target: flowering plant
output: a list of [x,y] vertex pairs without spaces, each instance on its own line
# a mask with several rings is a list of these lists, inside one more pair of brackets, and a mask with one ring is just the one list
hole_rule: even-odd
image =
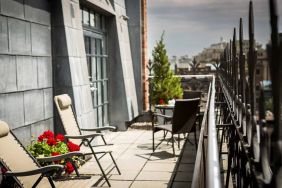
[[[37,141],[33,142],[29,147],[28,145],[28,149],[34,157],[47,157],[54,156],[62,154],[65,154],[69,152],[77,151],[81,150],[79,146],[69,141],[67,143],[63,142],[65,141],[65,137],[61,134],[59,134],[55,135],[52,131],[48,130],[42,134],[38,137]],[[65,166],[65,172],[69,174],[73,172],[74,168],[71,162],[64,160],[60,160],[62,161],[56,161],[53,163],[60,164],[61,164]],[[44,166],[45,165],[49,164],[51,163],[41,162],[43,163],[39,163]],[[74,158],[74,160],[78,159],[79,158]]]

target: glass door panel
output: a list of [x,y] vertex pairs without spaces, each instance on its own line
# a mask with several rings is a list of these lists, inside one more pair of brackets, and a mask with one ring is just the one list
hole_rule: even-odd
[[106,55],[107,50],[105,49],[106,45],[106,36],[104,35],[93,32],[86,31],[84,32],[85,36],[84,38],[85,42],[85,47],[87,58],[87,63],[90,81],[91,92],[93,105],[96,121],[96,125],[99,127],[108,125],[109,121],[108,120],[108,85],[107,62],[107,53]]
[[104,106],[104,123],[105,125],[109,124],[108,119],[108,106],[106,103]]
[[102,114],[103,110],[103,106],[99,106],[98,109],[98,127],[100,127],[104,126],[103,124],[103,120],[104,116],[103,118],[103,112]]

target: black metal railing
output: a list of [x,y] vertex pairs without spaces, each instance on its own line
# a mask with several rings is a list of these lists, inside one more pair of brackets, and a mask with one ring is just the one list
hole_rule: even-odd
[[[234,28],[233,39],[223,52],[221,59],[220,74],[219,74],[216,100],[218,101],[219,117],[221,123],[217,124],[219,136],[219,149],[220,159],[224,154],[228,154],[228,160],[226,176],[224,180],[225,187],[228,187],[230,180],[235,187],[281,187],[282,159],[282,128],[279,127],[282,125],[282,88],[280,82],[282,79],[282,39],[278,32],[278,18],[276,8],[276,0],[269,0],[270,23],[271,29],[271,44],[268,45],[267,50],[268,65],[270,68],[271,77],[272,91],[272,104],[269,111],[275,117],[266,119],[265,101],[263,95],[264,91],[257,92],[258,86],[258,80],[256,80],[256,72],[258,55],[255,42],[253,7],[252,1],[250,1],[249,8],[249,28],[248,50],[244,53],[243,44],[243,19],[239,20],[239,50],[237,50],[236,28]],[[223,140],[227,140],[227,153],[222,150]]]

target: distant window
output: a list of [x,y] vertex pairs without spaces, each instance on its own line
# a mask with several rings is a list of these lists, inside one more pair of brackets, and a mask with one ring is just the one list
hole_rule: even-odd
[[95,27],[95,13],[92,11],[90,11],[90,27]]
[[87,8],[83,7],[81,8],[82,14],[82,23],[84,27],[88,27],[92,28],[96,30],[105,31],[106,29],[105,22],[105,16],[99,13],[92,11],[94,10],[90,10]]
[[83,8],[82,11],[82,23],[85,25],[89,25],[89,13],[87,9]]

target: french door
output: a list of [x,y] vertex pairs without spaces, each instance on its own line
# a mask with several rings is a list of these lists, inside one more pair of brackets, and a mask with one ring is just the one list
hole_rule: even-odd
[[87,59],[88,70],[93,106],[95,114],[96,124],[99,127],[105,126],[109,124],[108,117],[108,108],[109,104],[108,99],[108,85],[107,62],[108,58],[107,54],[106,35],[102,33],[97,33],[93,31],[88,31],[84,30],[84,35],[85,47]]

